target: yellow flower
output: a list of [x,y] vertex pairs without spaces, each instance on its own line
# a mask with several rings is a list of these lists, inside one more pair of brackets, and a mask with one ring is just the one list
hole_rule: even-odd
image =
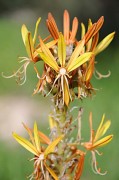
[[77,46],[73,52],[68,62],[66,62],[66,55],[67,57],[66,50],[66,44],[63,36],[60,32],[58,43],[58,59],[56,60],[55,58],[47,47],[43,42],[41,38],[40,41],[42,52],[38,51],[37,51],[44,62],[49,66],[56,72],[57,76],[55,80],[54,81],[52,88],[50,92],[51,92],[55,84],[58,80],[60,77],[61,81],[61,87],[60,91],[62,92],[63,105],[65,101],[65,104],[68,106],[70,100],[72,99],[70,93],[69,88],[68,77],[69,79],[73,76],[70,76],[70,73],[74,70],[81,66],[84,63],[90,59],[93,54],[94,53],[89,52],[82,54],[81,53],[83,47],[85,42],[85,39],[79,42]]
[[81,144],[88,150],[91,151],[92,155],[92,167],[95,173],[97,174],[101,174],[102,175],[106,173],[101,173],[99,169],[98,171],[97,165],[95,152],[96,153],[99,155],[101,155],[97,150],[97,148],[101,147],[107,144],[112,140],[113,136],[112,134],[110,135],[104,136],[106,137],[101,138],[106,132],[110,126],[111,125],[111,121],[109,120],[107,120],[104,124],[105,115],[103,115],[101,122],[96,132],[96,134],[94,131],[92,127],[92,113],[90,113],[90,119],[89,117],[90,125],[90,140],[91,141],[87,142]]
[[[31,174],[32,179],[35,175],[35,178],[39,178],[40,171],[44,177],[45,179],[45,175],[46,177],[44,166],[46,169],[55,180],[58,180],[58,178],[54,171],[47,165],[47,159],[48,155],[55,152],[55,148],[59,142],[63,139],[64,135],[62,135],[57,138],[52,142],[50,142],[49,138],[45,135],[42,132],[38,131],[38,128],[36,123],[34,123],[34,129],[32,133],[32,130],[25,125],[24,126],[28,133],[30,137],[31,142],[24,138],[20,136],[19,136],[15,133],[13,133],[13,136],[19,144],[20,144],[26,149],[33,154],[34,154],[35,157],[33,158],[34,162],[34,167],[35,169],[32,175]],[[41,144],[41,142],[47,144],[49,145],[44,149]]]
[[35,63],[38,59],[37,53],[35,51],[35,47],[34,47],[35,45],[37,33],[39,23],[40,23],[41,18],[39,18],[36,23],[35,31],[34,34],[33,39],[31,34],[30,30],[29,32],[26,26],[24,25],[22,25],[21,32],[23,41],[26,48],[26,49],[28,56],[29,57],[20,57],[21,61],[20,59],[20,63],[23,63],[20,67],[16,72],[9,76],[2,75],[4,76],[2,77],[9,78],[16,77],[17,80],[20,85],[23,85],[26,81],[26,72],[27,68],[30,63],[31,62]]

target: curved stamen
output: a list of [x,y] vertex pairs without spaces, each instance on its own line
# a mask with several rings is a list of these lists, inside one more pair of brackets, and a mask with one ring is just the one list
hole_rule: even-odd
[[111,71],[108,71],[108,74],[104,75],[100,73],[96,70],[94,72],[94,77],[95,75],[96,79],[108,78],[111,74]]

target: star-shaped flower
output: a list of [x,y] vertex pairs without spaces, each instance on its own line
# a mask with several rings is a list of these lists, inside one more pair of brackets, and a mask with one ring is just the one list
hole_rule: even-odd
[[53,83],[52,88],[50,92],[51,92],[54,86],[59,79],[61,79],[60,84],[60,90],[62,94],[63,103],[64,105],[64,101],[67,106],[68,106],[70,100],[72,99],[69,88],[69,84],[68,79],[73,78],[71,74],[72,71],[77,69],[79,67],[84,63],[90,59],[93,54],[94,53],[89,52],[82,54],[81,53],[83,47],[85,42],[85,39],[79,42],[72,54],[70,58],[67,63],[66,56],[67,56],[66,49],[66,44],[64,38],[64,36],[60,33],[58,41],[58,47],[57,54],[58,54],[57,61],[51,52],[47,47],[42,40],[41,38],[40,41],[42,52],[37,51],[44,62],[55,71],[56,75],[56,77]]
[[[43,132],[38,131],[38,128],[36,123],[34,123],[34,129],[32,133],[32,130],[25,125],[24,126],[28,133],[30,138],[30,141],[20,136],[19,136],[15,133],[13,133],[13,136],[19,144],[20,144],[26,149],[33,154],[34,154],[35,157],[33,158],[34,162],[34,167],[35,169],[30,179],[35,178],[33,177],[37,178],[35,179],[40,178],[41,174],[45,179],[46,173],[47,170],[51,176],[56,180],[58,180],[58,178],[54,171],[49,167],[47,163],[48,159],[48,155],[53,153],[55,152],[55,148],[62,139],[63,139],[64,135],[61,135],[52,142],[51,142],[47,136],[42,133]],[[42,147],[41,143],[44,143],[48,145],[45,149]]]

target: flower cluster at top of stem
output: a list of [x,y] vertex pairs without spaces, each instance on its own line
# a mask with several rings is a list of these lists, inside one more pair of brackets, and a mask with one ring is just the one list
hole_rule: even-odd
[[[70,113],[69,106],[70,102],[77,98],[81,99],[85,97],[91,96],[94,89],[91,83],[92,74],[97,72],[98,78],[108,77],[110,73],[106,75],[102,75],[95,69],[95,57],[101,52],[110,44],[113,39],[115,32],[113,32],[106,36],[102,41],[98,43],[99,39],[99,33],[104,21],[103,15],[97,22],[94,23],[89,19],[87,31],[84,24],[81,22],[81,36],[80,40],[77,40],[76,36],[78,29],[78,20],[75,16],[72,23],[72,29],[70,29],[70,19],[68,11],[64,10],[63,27],[63,32],[60,32],[54,18],[51,13],[48,14],[47,25],[50,35],[44,39],[38,36],[38,42],[36,45],[36,41],[38,28],[41,18],[37,19],[34,35],[33,37],[24,24],[21,29],[23,41],[27,51],[28,57],[21,57],[20,63],[23,65],[11,76],[2,75],[7,78],[13,77],[15,76],[21,85],[25,83],[26,79],[26,71],[29,64],[32,63],[38,78],[38,82],[33,94],[42,93],[45,97],[52,93],[52,98],[54,106],[49,116],[50,132],[49,137],[39,131],[36,123],[34,123],[34,128],[33,130],[24,125],[30,137],[30,141],[14,133],[13,136],[20,144],[34,155],[34,171],[30,177],[30,179],[41,180],[53,180],[51,179],[59,180],[79,180],[82,174],[85,157],[88,151],[92,153],[92,169],[97,174],[103,175],[98,167],[97,168],[96,154],[101,155],[96,149],[108,143],[112,140],[113,136],[112,134],[102,138],[111,124],[110,120],[104,123],[105,116],[102,117],[102,120],[96,132],[96,134],[92,127],[92,112],[89,117],[90,127],[90,140],[86,142],[82,140],[81,131],[81,121],[82,109],[79,110],[76,126],[74,123],[73,117]],[[36,65],[42,62],[44,63],[42,75],[39,74],[39,71]],[[77,127],[77,137],[73,138],[72,133]]]
[[[39,80],[36,89],[34,90],[34,94],[41,92],[45,97],[51,93],[55,98],[55,105],[69,105],[69,103],[75,99],[75,97],[81,98],[86,97],[91,95],[94,89],[91,83],[91,79],[94,72],[98,74],[100,78],[104,76],[95,70],[95,59],[96,55],[103,51],[110,43],[114,36],[115,32],[108,35],[98,44],[99,38],[99,32],[102,26],[104,21],[103,15],[96,23],[92,23],[91,19],[89,19],[87,31],[85,25],[81,22],[81,39],[79,40],[76,39],[76,35],[78,30],[78,20],[75,16],[72,23],[72,29],[70,29],[70,19],[69,14],[67,10],[65,10],[63,20],[63,32],[60,32],[58,28],[54,18],[51,13],[48,14],[47,25],[50,35],[44,39],[38,36],[39,40],[38,44],[36,44],[37,33],[39,24],[42,18],[37,19],[35,30],[33,38],[31,33],[24,24],[21,29],[22,34],[22,38],[27,51],[28,57],[22,57],[21,61],[22,65],[13,75],[9,76],[2,75],[8,78],[15,76],[21,85],[26,81],[26,70],[29,64],[33,63],[37,76]],[[44,67],[42,75],[39,74],[36,64],[42,62],[44,63]]]

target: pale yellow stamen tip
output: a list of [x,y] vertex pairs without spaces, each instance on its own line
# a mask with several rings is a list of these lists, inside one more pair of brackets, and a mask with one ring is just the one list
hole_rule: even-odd
[[60,68],[60,71],[59,71],[61,75],[65,75],[66,73],[66,69],[64,68]]

